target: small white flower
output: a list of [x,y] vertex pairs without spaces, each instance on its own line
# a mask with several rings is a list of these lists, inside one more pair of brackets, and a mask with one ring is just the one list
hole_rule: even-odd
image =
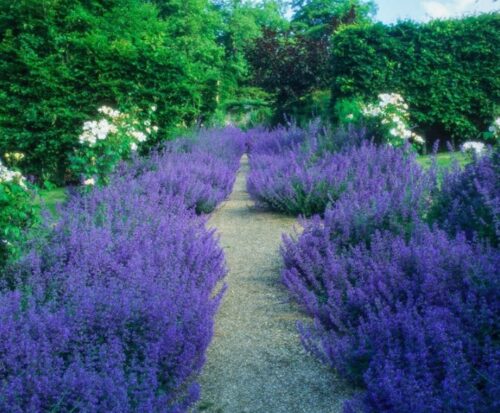
[[412,135],[412,139],[417,143],[422,145],[425,144],[425,140],[420,135],[413,133]]
[[349,120],[355,119],[354,118],[354,114],[350,113],[352,114],[349,114],[345,117]]
[[152,105],[151,107],[151,111],[155,112],[157,110],[157,106],[156,105]]
[[153,126],[152,128],[154,132],[158,132],[158,128],[159,130],[158,126],[154,125],[156,126]]
[[131,142],[130,147],[132,151],[137,151],[138,147],[136,143],[135,142]]
[[402,134],[403,139],[407,139],[411,138],[413,134],[412,133],[410,130],[404,130]]
[[120,116],[121,114],[118,110],[114,110],[113,108],[107,106],[103,106],[99,108],[98,111],[99,112],[108,116],[114,119]]
[[132,136],[133,137],[139,142],[143,142],[147,140],[147,136],[142,132],[140,131],[134,130],[130,132]]
[[118,130],[116,126],[112,124],[106,119],[102,119],[99,121],[88,121],[84,122],[82,134],[78,137],[81,144],[88,144],[92,146],[96,144],[97,140],[102,140],[106,139],[109,133],[116,133]]
[[369,105],[364,108],[363,109],[363,114],[366,116],[372,117],[376,117],[380,115],[382,112],[382,110],[378,107],[376,107],[372,105]]
[[95,185],[95,181],[94,178],[89,178],[83,181],[83,185],[87,186],[91,186]]

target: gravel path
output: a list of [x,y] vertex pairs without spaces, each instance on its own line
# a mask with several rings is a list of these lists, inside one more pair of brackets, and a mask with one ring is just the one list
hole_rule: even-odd
[[254,209],[245,188],[249,161],[244,156],[233,191],[228,201],[211,217],[209,225],[217,228],[226,257],[229,273],[226,280],[229,287],[217,316],[215,336],[208,352],[207,362],[201,378],[202,398],[195,411],[215,413],[324,413],[340,412],[342,403],[348,395],[345,386],[327,369],[303,350],[295,325],[296,320],[303,317],[289,300],[286,291],[279,281],[280,258],[278,252],[282,233],[291,231],[295,220],[284,216]]

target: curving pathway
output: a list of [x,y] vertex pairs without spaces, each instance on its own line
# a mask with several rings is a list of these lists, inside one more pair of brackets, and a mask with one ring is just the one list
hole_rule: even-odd
[[207,362],[201,377],[202,397],[194,411],[214,413],[329,413],[340,412],[342,404],[349,394],[345,387],[331,371],[321,365],[315,358],[304,351],[296,331],[295,322],[303,317],[289,300],[286,291],[279,281],[280,258],[278,252],[282,233],[291,231],[296,219],[277,214],[256,210],[246,191],[246,175],[248,171],[248,160],[244,155],[233,191],[229,199],[210,219],[209,225],[217,228],[226,257],[229,272],[226,280],[228,287],[216,320],[216,331],[207,355]]

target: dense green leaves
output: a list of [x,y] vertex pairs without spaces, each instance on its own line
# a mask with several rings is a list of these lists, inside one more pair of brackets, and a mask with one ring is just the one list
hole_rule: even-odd
[[0,280],[2,274],[3,268],[6,262],[17,257],[20,251],[20,246],[25,238],[25,232],[36,224],[39,220],[39,212],[38,207],[33,204],[32,193],[26,188],[25,184],[18,181],[5,182],[0,179]]
[[218,41],[224,49],[224,59],[219,86],[219,100],[220,104],[219,115],[223,118],[218,121],[235,121],[240,124],[244,123],[251,124],[255,121],[259,122],[268,118],[270,112],[268,95],[260,89],[251,86],[253,75],[253,69],[248,60],[247,50],[256,40],[262,37],[264,31],[285,29],[288,25],[288,21],[282,16],[282,10],[279,0],[266,0],[256,3],[249,0],[223,0],[215,5],[222,19],[222,24]]
[[[132,107],[148,108],[155,103],[158,108],[155,121],[161,128],[159,135],[164,135],[172,126],[192,123],[202,112],[214,107],[215,98],[213,88],[221,52],[203,19],[206,8],[201,0],[178,2],[179,8],[172,11],[167,20],[159,19],[157,7],[139,0],[50,0],[24,0],[13,3],[5,2],[0,3],[0,141],[0,154],[10,150],[19,150],[27,155],[22,166],[24,174],[31,174],[43,179],[66,181],[69,177],[67,171],[68,157],[78,144],[78,137],[83,120],[93,118],[97,107],[107,104],[124,109]],[[193,26],[185,26],[188,20]]]
[[360,98],[364,100],[374,100],[379,93],[397,92],[403,95],[411,108],[412,122],[426,135],[428,143],[437,138],[453,138],[456,143],[476,137],[487,129],[493,118],[500,100],[500,14],[490,14],[455,20],[438,20],[425,24],[402,22],[391,27],[378,24],[346,28],[334,36],[332,55],[333,70],[332,77],[332,95],[335,102],[343,98]]

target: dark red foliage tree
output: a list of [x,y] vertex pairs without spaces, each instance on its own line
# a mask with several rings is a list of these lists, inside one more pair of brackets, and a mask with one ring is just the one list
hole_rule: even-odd
[[262,36],[247,48],[247,58],[253,70],[253,83],[275,96],[278,117],[283,117],[287,105],[294,102],[315,88],[328,85],[329,61],[329,41],[325,38],[313,38],[301,33],[297,33],[292,30],[280,31],[265,29]]

